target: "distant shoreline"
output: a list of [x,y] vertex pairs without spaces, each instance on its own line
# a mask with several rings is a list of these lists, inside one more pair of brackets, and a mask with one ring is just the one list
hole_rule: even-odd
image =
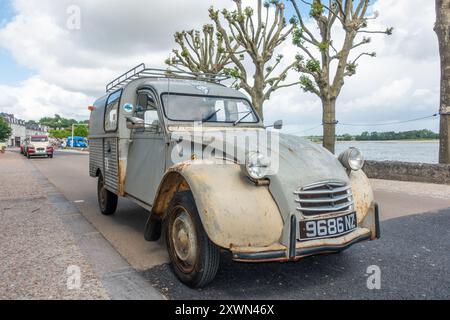
[[401,142],[406,143],[439,143],[439,140],[431,139],[429,140],[361,140],[341,141],[336,141],[336,143],[366,143],[370,142],[383,143],[397,143]]

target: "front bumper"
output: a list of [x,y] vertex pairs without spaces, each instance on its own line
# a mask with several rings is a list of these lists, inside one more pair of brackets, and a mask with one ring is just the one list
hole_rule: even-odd
[[45,151],[40,151],[30,152],[29,150],[28,154],[32,157],[42,157],[49,156],[53,155],[53,152],[47,151],[49,152]]
[[374,205],[374,225],[371,229],[363,227],[359,227],[351,233],[337,238],[314,240],[303,242],[297,241],[294,237],[290,242],[294,244],[290,248],[277,244],[269,248],[260,249],[259,251],[254,248],[233,248],[232,253],[234,261],[241,262],[277,262],[297,261],[303,258],[316,255],[342,252],[357,243],[380,238],[379,211],[378,205]]

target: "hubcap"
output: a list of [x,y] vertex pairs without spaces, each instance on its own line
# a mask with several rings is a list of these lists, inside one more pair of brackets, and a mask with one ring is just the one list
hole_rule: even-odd
[[180,208],[180,211],[174,222],[172,226],[171,238],[176,256],[179,260],[184,271],[189,272],[195,265],[196,258],[197,254],[197,249],[195,227],[191,217],[185,210]]

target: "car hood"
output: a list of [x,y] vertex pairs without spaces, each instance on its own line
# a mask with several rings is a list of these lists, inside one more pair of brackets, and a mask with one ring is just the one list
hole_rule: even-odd
[[[337,181],[349,184],[349,178],[345,169],[335,156],[321,146],[317,144],[296,136],[273,132],[276,136],[279,143],[271,144],[269,143],[266,147],[269,154],[278,159],[278,167],[276,171],[268,176],[270,183],[269,188],[283,215],[287,215],[296,212],[296,204],[294,198],[294,192],[300,188],[309,185],[320,182],[333,181]],[[203,136],[203,144],[207,144],[214,140],[214,147],[219,150],[222,145],[222,151],[228,158],[232,159],[236,158],[231,154],[227,154],[225,150],[235,150],[235,146],[229,146],[235,141],[240,141],[240,143],[235,143],[238,154],[245,154],[245,138],[255,137],[259,134],[267,132],[263,129],[248,129],[226,130],[226,136],[223,131],[215,130],[205,130],[202,132]],[[257,151],[250,148],[246,151]]]
[[49,146],[49,142],[32,142],[30,145],[34,146],[36,148],[47,148],[45,147]]

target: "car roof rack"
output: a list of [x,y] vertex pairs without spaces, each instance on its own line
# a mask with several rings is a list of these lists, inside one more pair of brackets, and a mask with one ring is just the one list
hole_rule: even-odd
[[221,84],[221,82],[226,80],[230,78],[230,77],[224,74],[216,74],[198,73],[183,71],[162,69],[146,68],[145,64],[141,62],[141,64],[133,68],[115,79],[106,85],[106,93],[117,90],[124,87],[132,81],[141,78],[169,78],[189,80],[195,80]]

